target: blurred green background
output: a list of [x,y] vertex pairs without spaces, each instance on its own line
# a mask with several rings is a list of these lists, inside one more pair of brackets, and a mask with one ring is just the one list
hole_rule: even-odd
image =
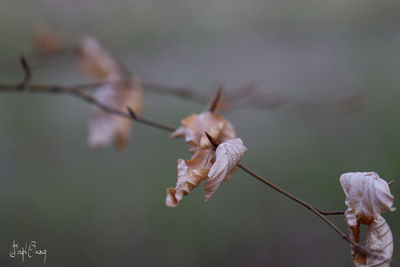
[[[307,1],[192,1],[54,0],[1,0],[0,5],[0,82],[19,82],[23,76],[18,61],[19,54],[32,52],[31,32],[35,24],[43,23],[57,30],[72,43],[83,34],[92,34],[120,57],[134,73],[146,80],[169,85],[190,86],[205,94],[212,93],[221,81],[228,90],[249,80],[258,81],[260,91],[273,91],[289,97],[288,103],[274,110],[250,108],[232,110],[226,114],[249,149],[242,162],[282,187],[325,210],[344,210],[344,194],[338,180],[341,174],[350,171],[375,171],[387,181],[400,178],[400,127],[398,122],[400,89],[400,1],[323,0]],[[190,158],[184,140],[169,140],[167,133],[142,125],[134,125],[131,143],[126,151],[118,152],[111,147],[93,150],[86,146],[87,125],[91,107],[78,99],[60,95],[1,93],[0,98],[0,266],[41,266],[41,258],[28,259],[23,263],[8,256],[12,241],[23,242],[33,240],[48,251],[46,266],[352,266],[349,245],[312,213],[280,195],[239,170],[229,183],[224,183],[210,202],[205,205],[203,187],[196,189],[176,208],[167,208],[164,203],[166,188],[175,185],[177,158]],[[144,116],[175,126],[184,116],[202,111],[205,106],[171,96],[163,96],[148,92]],[[77,69],[74,61],[68,57],[31,61],[35,82],[45,83],[70,84],[88,81]],[[355,93],[362,93],[367,101],[364,109],[343,116],[336,102]],[[391,227],[395,241],[394,258],[400,259],[399,249],[400,219],[399,211],[383,215]],[[347,233],[342,215],[330,218]],[[400,190],[400,180],[390,188],[397,198]]]

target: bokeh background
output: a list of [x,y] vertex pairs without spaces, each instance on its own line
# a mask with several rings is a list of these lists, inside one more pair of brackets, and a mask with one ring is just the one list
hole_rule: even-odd
[[[248,151],[242,162],[284,188],[325,210],[344,210],[344,194],[338,180],[341,174],[350,171],[375,171],[386,180],[399,179],[400,170],[399,105],[400,89],[400,3],[396,1],[323,0],[295,1],[221,1],[25,0],[1,0],[0,5],[0,82],[18,82],[24,77],[17,59],[21,53],[32,55],[32,28],[39,23],[51,26],[73,44],[81,34],[90,34],[98,38],[136,74],[145,80],[173,86],[188,86],[210,96],[220,82],[228,90],[252,79],[258,83],[258,92],[273,92],[289,100],[277,108],[234,108],[226,114],[247,146]],[[41,266],[41,258],[27,259],[24,263],[8,256],[12,241],[22,242],[33,240],[48,251],[47,266],[352,266],[349,245],[314,215],[239,170],[229,183],[224,183],[210,202],[205,205],[203,188],[198,188],[176,208],[167,208],[164,203],[166,188],[175,185],[177,158],[190,158],[184,140],[170,140],[167,133],[142,125],[134,125],[130,146],[120,153],[112,147],[92,150],[87,147],[87,124],[92,107],[76,98],[60,95],[0,93],[0,266]],[[73,57],[67,55],[48,59],[30,57],[35,82],[65,84],[90,81],[77,68]],[[177,127],[181,118],[204,109],[204,105],[178,98],[147,92],[145,116]],[[388,212],[383,215],[391,227],[395,241],[394,258],[399,259],[400,214]],[[363,108],[346,113],[338,102],[358,93],[364,98]],[[343,231],[347,231],[342,215],[331,218]],[[395,182],[391,189],[395,197],[399,197],[400,185]]]

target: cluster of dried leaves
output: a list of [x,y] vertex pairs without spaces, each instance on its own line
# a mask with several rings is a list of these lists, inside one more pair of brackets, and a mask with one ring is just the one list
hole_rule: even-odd
[[352,248],[352,258],[356,266],[390,266],[393,250],[393,238],[389,227],[385,220],[380,214],[388,210],[393,211],[393,196],[390,191],[388,183],[379,177],[377,173],[373,172],[352,172],[343,174],[340,178],[340,182],[347,197],[345,203],[348,207],[345,213],[345,219],[350,228],[352,237],[358,244],[360,241],[360,224],[364,224],[368,226],[366,237],[366,247],[372,251],[377,253],[379,257],[368,256]]
[[[204,180],[208,178],[204,186],[206,194],[205,198],[206,202],[211,198],[223,181],[227,181],[236,170],[237,165],[247,150],[241,139],[237,138],[233,126],[221,116],[210,111],[206,111],[199,114],[194,114],[182,120],[182,126],[172,133],[171,137],[184,137],[189,146],[192,156],[190,160],[178,159],[177,181],[175,187],[167,189],[166,205],[172,207],[177,206],[184,196],[188,194]],[[216,150],[207,137],[206,132],[218,142],[221,143]]]
[[[190,194],[203,180],[207,180],[204,184],[206,202],[212,197],[223,181],[228,181],[237,168],[240,161],[247,150],[241,139],[237,138],[233,126],[226,119],[210,110],[197,114],[193,114],[181,121],[182,126],[172,133],[171,137],[184,137],[188,145],[191,156],[190,160],[178,159],[177,170],[177,179],[175,187],[167,189],[166,206],[175,207],[181,202],[184,196]],[[364,255],[352,246],[352,258],[356,266],[390,266],[393,249],[393,238],[389,226],[380,214],[388,210],[393,210],[393,197],[387,183],[374,172],[352,172],[341,175],[340,181],[347,198],[345,202],[348,208],[345,213],[345,219],[350,228],[352,238],[355,242],[360,243],[360,224],[368,225],[366,236],[366,247],[380,256]],[[82,70],[93,77],[109,83],[99,87],[94,95],[97,101],[114,108],[124,111],[128,106],[138,115],[143,107],[143,89],[138,78],[132,75],[123,64],[102,47],[98,41],[92,37],[87,36],[81,39],[78,45],[79,58]],[[88,142],[91,147],[105,146],[114,140],[119,148],[125,147],[128,141],[132,121],[126,118],[112,114],[95,106],[89,125],[89,135]],[[62,39],[56,34],[44,28],[39,28],[34,37],[35,45],[41,53],[49,55],[59,53],[64,47]],[[215,106],[223,107],[223,101],[216,101]],[[211,143],[206,133],[219,145]]]

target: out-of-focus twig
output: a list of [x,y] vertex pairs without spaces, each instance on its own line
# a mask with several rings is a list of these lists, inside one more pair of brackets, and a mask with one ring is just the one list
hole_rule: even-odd
[[73,95],[112,114],[136,121],[154,127],[172,132],[175,128],[155,122],[151,120],[136,116],[128,106],[128,112],[125,112],[107,105],[99,101],[95,98],[87,94],[80,90],[81,87],[87,88],[92,86],[93,84],[71,86],[69,87],[54,85],[30,85],[29,82],[31,78],[31,72],[29,66],[25,58],[21,58],[21,62],[24,70],[25,76],[24,82],[22,84],[0,84],[0,91],[7,92],[17,92],[26,87],[26,88],[35,89],[28,92],[56,93],[64,93],[68,94]]
[[20,57],[20,62],[24,72],[24,78],[22,82],[20,87],[22,91],[27,91],[29,88],[29,82],[30,84],[32,74],[31,69],[26,59],[22,54]]

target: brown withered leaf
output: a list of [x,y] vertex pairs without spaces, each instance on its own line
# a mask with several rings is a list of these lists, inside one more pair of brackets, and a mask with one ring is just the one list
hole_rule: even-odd
[[212,149],[204,149],[190,160],[178,159],[177,180],[175,188],[168,188],[167,190],[166,205],[170,207],[175,207],[182,200],[184,196],[188,194],[196,187],[200,184],[202,180],[206,179],[210,168],[215,157],[215,151]]
[[368,230],[366,236],[366,247],[371,250],[378,252],[379,257],[369,256],[357,251],[352,246],[352,255],[353,261],[356,266],[389,266],[393,251],[393,238],[389,227],[383,218],[380,214],[388,210],[394,210],[393,205],[393,196],[386,181],[380,178],[376,172],[351,172],[341,175],[340,182],[346,195],[346,199],[345,203],[348,208],[345,213],[345,219],[351,230],[351,236],[358,244],[360,241],[360,224],[368,225]]
[[221,115],[216,114],[209,111],[206,111],[199,114],[193,114],[186,118],[181,121],[182,126],[172,133],[171,137],[185,137],[185,141],[189,144],[189,149],[192,155],[199,153],[200,150],[213,147],[211,144],[204,133],[207,132],[216,139],[219,143],[235,138],[236,134],[234,129],[230,122],[226,121]]
[[237,166],[247,150],[240,138],[235,139],[226,141],[218,146],[216,150],[216,157],[215,162],[212,166],[208,174],[209,179],[207,181],[204,185],[205,190],[206,194],[205,198],[206,202],[211,198],[218,188],[223,181],[229,180],[231,176],[236,170]]
[[49,55],[49,56],[57,54],[63,51],[65,47],[63,38],[57,33],[43,25],[38,25],[40,26],[35,27],[33,33],[33,43],[35,47],[36,50],[40,53],[44,55]]
[[[132,125],[132,121],[126,118],[114,115],[98,107],[95,107],[89,122],[89,132],[88,143],[90,147],[99,147],[104,146],[114,141],[118,148],[124,148],[127,144],[129,139],[130,129]],[[143,90],[140,83],[137,78],[132,78],[132,82],[120,83],[114,83],[106,84],[98,88],[94,96],[99,102],[106,104],[111,107],[121,110],[125,110],[129,106],[136,114],[140,113],[143,107]]]
[[228,180],[235,170],[237,165],[247,150],[247,149],[243,144],[241,139],[238,138],[233,140],[229,140],[219,145],[215,152],[213,148],[203,149],[198,153],[193,156],[191,160],[185,160],[179,159],[178,162],[177,182],[175,188],[171,188],[167,189],[166,206],[173,207],[177,206],[184,196],[188,194],[204,180],[208,178],[207,182],[204,185],[206,194],[205,199],[206,203],[216,191],[222,182]]

